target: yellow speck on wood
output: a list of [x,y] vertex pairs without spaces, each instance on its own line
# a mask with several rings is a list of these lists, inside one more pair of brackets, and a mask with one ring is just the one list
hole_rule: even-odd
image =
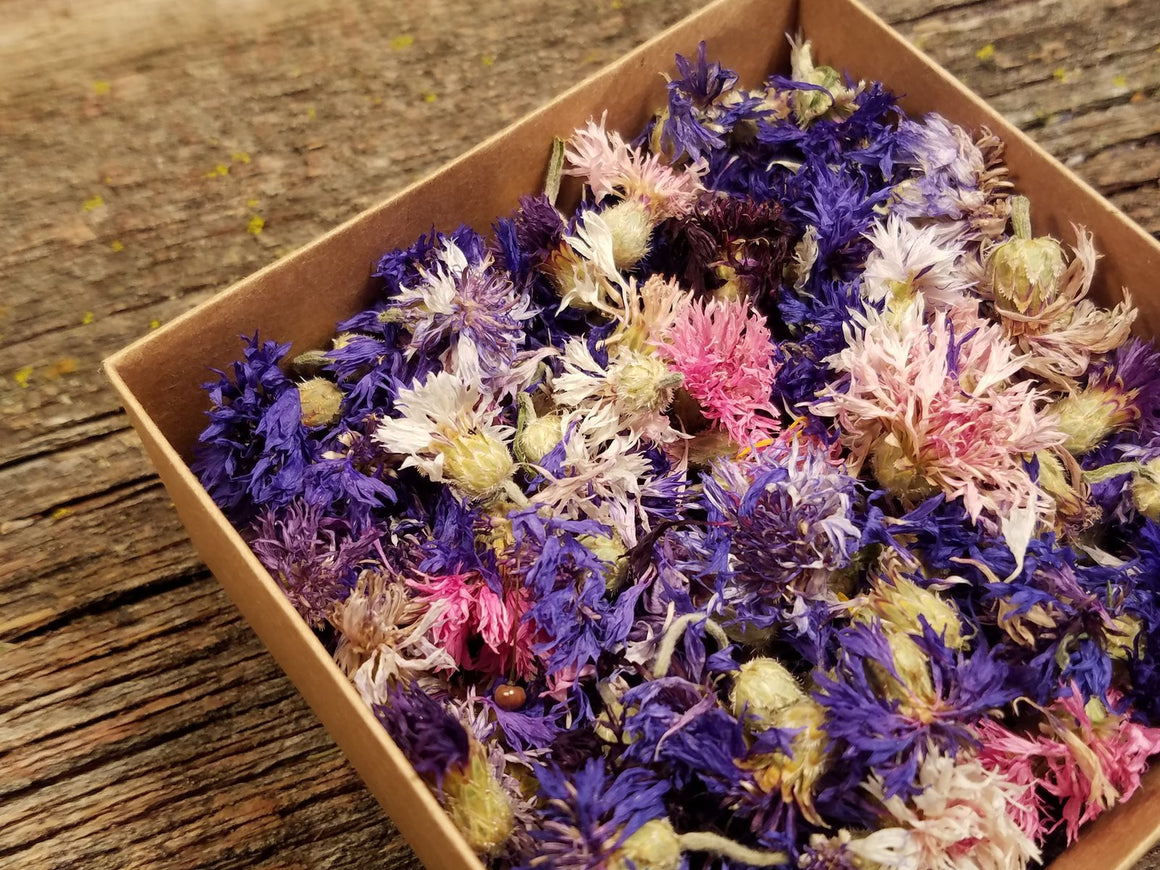
[[247,164],[251,163],[251,157],[246,151],[236,151],[231,154],[231,159],[238,163]]
[[91,311],[86,311],[83,315],[81,321],[82,325],[88,325],[93,323],[95,319],[95,314]]
[[484,54],[481,58],[481,63],[485,66],[489,67],[494,65],[496,59],[493,54]]
[[1113,85],[1117,88],[1127,88],[1128,84],[1127,76],[1119,74],[1114,76],[1112,80]]
[[259,200],[255,198],[250,198],[246,203],[247,207],[253,209],[257,208],[259,204]]
[[986,61],[992,59],[995,53],[995,48],[993,44],[989,43],[977,50],[975,54],[976,58],[982,61]]
[[410,34],[401,34],[392,38],[389,43],[389,47],[394,50],[399,50],[408,48],[412,46],[414,42],[414,37]]
[[257,215],[255,215],[250,218],[245,231],[256,236],[262,232],[265,222],[263,218]]
[[92,211],[103,206],[105,204],[102,196],[98,194],[91,197],[85,200],[82,205],[82,211]]
[[1068,78],[1068,71],[1062,66],[1054,69],[1052,74],[1055,79],[1062,82]]
[[582,60],[582,63],[588,64],[589,63],[598,63],[601,59],[601,53],[597,50],[593,49],[588,52]]
[[209,178],[228,176],[230,171],[229,165],[224,163],[219,163],[212,169],[203,176]]
[[111,90],[111,83],[105,80],[97,80],[92,82],[92,89],[94,94],[98,96],[104,96],[109,94]]
[[62,357],[49,368],[47,376],[51,379],[55,379],[64,375],[74,373],[77,369],[78,364],[76,359],[72,357]]
[[309,120],[315,120],[317,116],[316,114],[316,110],[314,106],[309,106],[306,113]]
[[50,518],[54,520],[59,520],[72,514],[72,511],[68,508],[63,506],[54,509],[50,514]]
[[436,94],[431,92],[427,92],[423,94],[423,100],[427,103],[432,103],[436,102],[438,98]]
[[161,324],[161,320],[155,318],[150,321],[149,328],[152,330],[159,328]]
[[124,250],[124,244],[119,240],[115,240],[110,243],[110,250],[116,253]]
[[30,379],[33,373],[33,367],[29,365],[25,365],[14,372],[14,379],[21,388],[28,388]]
[[623,4],[622,0],[611,0],[610,7],[614,10],[619,10],[623,8]]

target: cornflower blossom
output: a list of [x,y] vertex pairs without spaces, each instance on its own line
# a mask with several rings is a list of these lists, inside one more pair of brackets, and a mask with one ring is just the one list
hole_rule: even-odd
[[1079,692],[1074,690],[1044,711],[1038,754],[1046,768],[1040,775],[1041,787],[1064,805],[1060,824],[1065,826],[1068,843],[1074,841],[1082,824],[1097,817],[1117,803],[1128,799],[1138,788],[1149,757],[1160,751],[1160,730],[1135,723],[1126,713],[1117,713],[1112,710],[1119,698],[1115,692],[1109,692],[1109,708],[1092,698],[1085,705]]
[[770,400],[777,369],[774,359],[775,348],[768,328],[761,317],[749,309],[744,301],[713,300],[706,303],[692,302],[681,310],[672,326],[661,337],[656,350],[684,380],[684,388],[697,402],[704,417],[726,432],[737,444],[744,446],[774,436],[779,428],[779,413]]
[[530,679],[536,672],[535,654],[531,647],[536,634],[535,624],[522,618],[530,606],[530,594],[527,589],[514,588],[499,596],[477,573],[464,573],[408,579],[407,584],[416,594],[417,601],[435,609],[438,615],[431,626],[431,636],[441,650],[445,650],[460,668],[479,671],[493,678],[508,673],[521,679]]
[[759,448],[742,460],[719,460],[702,482],[709,509],[708,521],[729,539],[730,569],[723,591],[725,603],[734,609],[739,620],[764,622],[770,605],[778,606],[798,596],[820,599],[834,599],[827,585],[831,574],[847,566],[859,545],[860,531],[853,521],[857,482],[832,465],[825,454],[800,447],[795,441],[787,450]]
[[1029,381],[1009,382],[1027,360],[1014,354],[1000,327],[980,321],[960,339],[946,314],[936,312],[928,325],[921,299],[893,316],[869,310],[847,328],[848,347],[827,361],[846,377],[826,390],[813,413],[837,418],[842,443],[851,451],[849,463],[855,473],[869,458],[878,481],[909,503],[941,490],[950,498],[961,498],[970,518],[976,522],[984,513],[998,518],[1018,563],[1040,520],[1050,524],[1053,501],[1036,484],[1024,465],[1027,458],[1061,443],[1064,437],[1034,405],[1043,398]]
[[353,682],[363,698],[371,705],[386,703],[389,687],[398,683],[431,684],[434,672],[453,668],[455,663],[450,654],[434,644],[429,633],[441,616],[441,605],[430,606],[411,598],[402,579],[384,568],[372,568],[361,572],[354,588],[344,600],[334,605],[328,618],[340,636],[334,654],[335,662]]
[[585,210],[576,218],[572,232],[562,235],[562,242],[549,256],[546,267],[556,283],[560,298],[558,313],[570,307],[596,311],[615,319],[619,313],[615,304],[627,282],[617,263],[615,238],[613,232],[600,213],[594,210]]
[[632,768],[616,773],[607,770],[605,759],[595,758],[588,761],[572,775],[556,766],[537,767],[536,774],[541,794],[545,800],[543,827],[531,832],[536,842],[537,854],[521,866],[519,870],[538,870],[545,867],[554,870],[595,870],[611,866],[625,841],[650,821],[668,818],[663,800],[670,784],[644,768]]
[[605,130],[606,112],[598,124],[590,119],[584,127],[576,130],[568,142],[565,152],[567,163],[563,173],[583,178],[597,201],[609,196],[616,196],[627,201],[640,201],[644,206],[654,226],[663,220],[687,215],[705,190],[700,181],[706,169],[703,163],[694,163],[680,169],[663,164],[659,155],[645,155],[638,149],[626,144],[619,134]]
[[1001,142],[984,129],[976,143],[967,131],[932,112],[918,121],[905,120],[899,125],[898,138],[903,144],[900,162],[912,166],[912,175],[894,187],[891,205],[892,214],[911,219],[934,219],[951,224],[965,241],[979,242],[999,237],[1004,232],[1010,210],[1006,197],[1010,185]]
[[371,526],[355,537],[343,520],[323,514],[318,508],[297,500],[279,512],[267,511],[261,514],[251,529],[250,547],[304,619],[315,628],[323,627],[333,606],[350,594],[363,563],[375,556],[380,532]]
[[1039,740],[1014,733],[990,717],[985,717],[974,727],[980,746],[977,757],[984,767],[996,773],[1016,788],[1017,792],[1010,812],[1021,829],[1035,843],[1042,843],[1050,830],[1047,820],[1044,796],[1039,790],[1039,775],[1036,769],[1041,752]]
[[392,298],[384,316],[401,322],[412,333],[407,355],[440,356],[445,369],[461,374],[468,381],[486,381],[511,367],[524,340],[523,323],[536,313],[527,292],[518,293],[507,273],[493,267],[490,255],[473,264],[450,239],[444,241],[433,269],[419,269],[419,280],[409,287],[404,287]]
[[846,628],[836,634],[837,665],[829,672],[814,670],[815,697],[827,710],[825,730],[839,747],[834,766],[844,773],[843,783],[856,783],[872,772],[881,779],[887,796],[913,794],[921,760],[939,750],[952,754],[975,745],[976,737],[970,726],[994,708],[1002,707],[1019,693],[1010,681],[1007,667],[983,646],[968,656],[950,649],[928,625],[921,635],[906,635],[910,643],[901,646],[875,621]]
[[[648,495],[652,482],[652,464],[631,438],[615,437],[602,441],[585,433],[578,422],[569,426],[557,447],[534,465],[543,481],[534,481],[529,489],[529,501],[558,515],[574,519],[587,518],[612,527],[627,546],[636,544],[638,526],[649,531],[650,520],[640,501]],[[673,473],[680,474],[683,465]],[[587,412],[594,417],[600,412]]]
[[661,353],[647,348],[640,350],[624,345],[613,349],[606,365],[600,365],[587,341],[573,339],[567,343],[560,357],[562,372],[552,380],[552,397],[559,406],[582,411],[578,425],[580,433],[597,444],[608,442],[623,434],[632,443],[642,438],[661,443],[670,443],[681,436],[672,426],[666,413],[673,400],[675,391],[682,383],[682,375],[670,369]]
[[406,455],[401,467],[416,467],[432,481],[446,481],[471,498],[488,498],[510,484],[515,465],[507,447],[515,430],[501,422],[501,412],[490,393],[485,392],[480,384],[445,371],[427,378],[423,383],[399,390],[394,409],[402,416],[383,420],[375,433],[375,440],[386,452]]
[[965,255],[965,248],[959,243],[943,239],[936,227],[918,225],[892,214],[884,223],[877,223],[867,235],[875,247],[866,262],[862,280],[862,295],[874,302],[886,301],[890,305],[906,301],[921,293],[928,311],[967,309],[973,314],[977,311],[978,299],[969,295],[974,281],[965,275],[961,263]]
[[[1091,234],[1073,225],[1077,239],[1073,259],[1059,275],[1044,276],[1043,297],[1024,310],[1008,305],[997,305],[996,309],[1006,332],[1027,357],[1024,364],[1025,370],[1066,389],[1073,389],[1076,381],[1086,373],[1096,355],[1110,352],[1126,342],[1137,313],[1126,290],[1123,300],[1110,310],[1099,307],[1088,298],[1097,258]],[[996,295],[1004,292],[992,267],[989,285],[985,289]],[[1005,244],[1020,243],[1023,239],[1016,237]],[[996,254],[992,252],[990,262],[994,262]]]
[[259,341],[257,334],[244,340],[243,360],[234,363],[232,376],[217,371],[218,381],[206,385],[211,405],[208,415],[210,422],[198,437],[192,468],[213,499],[236,525],[248,522],[263,508],[280,508],[289,502],[300,490],[311,452],[306,427],[302,425],[300,397],[292,382],[278,367],[289,350],[290,345]]
[[1019,809],[1020,790],[974,758],[956,757],[933,752],[926,755],[917,771],[918,791],[908,798],[890,794],[881,778],[873,774],[863,788],[880,803],[896,827],[884,827],[847,844],[847,850],[885,870],[1014,870],[1040,858],[1036,844],[1018,825],[1012,812]]

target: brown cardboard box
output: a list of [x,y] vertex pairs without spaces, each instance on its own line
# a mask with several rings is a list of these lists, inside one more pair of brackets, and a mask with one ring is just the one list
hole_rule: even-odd
[[[200,387],[209,367],[224,368],[239,355],[239,332],[294,342],[294,353],[320,345],[333,334],[334,325],[371,301],[368,276],[380,253],[409,243],[432,226],[448,230],[462,221],[484,232],[494,218],[514,209],[519,195],[542,188],[549,143],[607,108],[609,129],[637,131],[664,98],[664,83],[656,72],[671,69],[674,53],[691,54],[703,38],[714,54],[752,84],[773,69],[788,71],[788,46],[782,34],[801,31],[813,42],[817,61],[838,66],[857,78],[880,79],[905,96],[903,105],[911,114],[934,110],[967,127],[987,126],[1005,140],[1014,182],[1035,204],[1036,230],[1070,240],[1070,220],[1088,226],[1104,254],[1096,294],[1103,301],[1117,299],[1121,285],[1134,288],[1142,332],[1160,335],[1160,294],[1147,294],[1151,277],[1160,273],[1160,245],[854,0],[719,0],[422,181],[351,220],[292,255],[264,269],[106,361],[106,369],[200,554],[427,866],[440,869],[481,867],[424,785],[268,575],[198,483],[187,464],[209,403]],[[1160,773],[1157,769],[1132,801],[1085,830],[1079,842],[1052,865],[1059,870],[1128,870],[1160,835]]]

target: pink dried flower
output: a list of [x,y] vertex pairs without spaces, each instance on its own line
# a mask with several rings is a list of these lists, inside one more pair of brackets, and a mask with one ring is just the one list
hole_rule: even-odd
[[1019,790],[1011,803],[1009,811],[1021,829],[1036,843],[1042,843],[1049,829],[1044,816],[1043,798],[1038,789],[1038,778],[1035,768],[1035,761],[1039,752],[1039,743],[1035,740],[1013,733],[993,719],[987,717],[975,728],[981,744],[978,757],[984,767],[999,774]]
[[[483,672],[491,676],[499,676],[511,670],[517,678],[533,677],[535,670],[535,655],[531,648],[536,628],[522,618],[531,604],[527,589],[509,590],[501,597],[476,572],[429,577],[421,580],[408,580],[408,585],[418,593],[416,599],[429,606],[440,608],[440,614],[430,633],[440,648],[446,650],[460,667]],[[482,642],[477,652],[472,652],[473,640]]]
[[899,311],[868,311],[847,328],[848,347],[827,361],[847,378],[828,389],[814,408],[815,413],[837,418],[843,443],[851,452],[851,467],[856,470],[870,459],[878,481],[905,500],[916,501],[941,490],[950,498],[961,497],[968,514],[976,521],[984,514],[998,518],[1018,562],[1039,521],[1050,522],[1053,502],[1032,480],[1024,464],[1031,455],[1061,443],[1063,437],[1048,417],[1035,411],[1042,398],[1029,382],[1010,382],[1026,361],[1015,354],[998,325],[937,311],[928,325],[921,296]]
[[[1047,712],[1046,722],[1040,726],[1045,735],[1040,740],[1047,771],[1043,779],[1043,789],[1063,802],[1062,820],[1066,825],[1068,843],[1073,842],[1082,824],[1095,818],[1119,802],[1125,801],[1139,788],[1141,776],[1147,766],[1148,757],[1160,751],[1160,729],[1147,727],[1131,721],[1128,715],[1113,713],[1095,698],[1085,704],[1077,688],[1073,684],[1071,697],[1059,699]],[[1119,699],[1118,693],[1109,689],[1108,700],[1113,707]]]
[[684,379],[684,389],[697,400],[704,416],[726,431],[737,444],[746,445],[776,435],[778,414],[770,399],[777,367],[773,360],[774,345],[769,331],[761,317],[748,309],[743,301],[715,300],[705,303],[691,302],[678,312],[672,325],[662,337],[657,350]]
[[[1160,751],[1160,728],[1150,728],[1132,721],[1127,714],[1114,713],[1094,697],[1085,705],[1077,688],[1073,684],[1070,697],[1060,698],[1046,710],[1037,735],[1017,736],[996,723],[987,721],[977,729],[984,746],[979,755],[985,766],[1026,787],[1030,782],[1062,803],[1062,818],[1053,826],[1045,829],[1042,819],[1029,831],[1030,822],[1024,817],[1019,824],[1041,841],[1043,834],[1065,824],[1068,843],[1075,841],[1081,826],[1132,795],[1139,787],[1148,757]],[[1042,796],[1032,792],[1029,803],[1040,813]],[[1108,690],[1109,705],[1114,708],[1121,697],[1115,690]]]
[[679,170],[662,163],[657,155],[644,155],[640,150],[627,145],[618,133],[605,131],[605,116],[598,124],[590,120],[584,128],[576,130],[569,142],[565,155],[567,163],[564,173],[584,178],[597,200],[614,194],[623,198],[642,201],[655,222],[688,214],[704,189],[700,179],[708,167],[699,162]]

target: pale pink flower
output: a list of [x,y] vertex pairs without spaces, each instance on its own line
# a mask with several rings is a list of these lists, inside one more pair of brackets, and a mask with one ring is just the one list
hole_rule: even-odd
[[1038,522],[1050,523],[1054,502],[1032,480],[1024,464],[1034,453],[1062,443],[1063,436],[1048,417],[1036,411],[1044,397],[1027,381],[1011,382],[1026,360],[1015,355],[1000,326],[937,311],[928,325],[920,296],[903,310],[883,313],[869,310],[847,327],[848,347],[827,361],[847,378],[827,390],[814,408],[815,414],[836,417],[854,474],[870,459],[879,482],[907,501],[917,501],[940,490],[950,498],[960,498],[974,521],[984,514],[997,518],[1019,564]]
[[[522,617],[530,607],[530,595],[524,588],[509,590],[501,597],[475,571],[466,573],[427,577],[422,580],[408,580],[408,584],[417,594],[415,599],[438,610],[439,614],[431,629],[431,635],[440,648],[445,649],[461,668],[480,671],[494,677],[511,672],[514,677],[529,678],[535,674],[535,656],[531,648],[536,628]],[[474,639],[482,643],[476,652],[471,649]]]
[[576,130],[567,145],[565,174],[582,177],[598,200],[610,195],[643,201],[655,224],[667,218],[684,216],[689,213],[704,189],[701,179],[707,168],[703,163],[696,163],[682,169],[675,169],[661,162],[657,155],[648,155],[626,144],[619,134],[605,129],[605,116],[599,124],[590,119],[585,127]]
[[846,847],[857,856],[888,870],[1016,870],[1039,858],[1039,849],[1016,821],[1011,811],[1017,804],[1021,788],[983,766],[977,758],[951,757],[929,751],[919,767],[917,778],[921,791],[907,800],[898,795],[886,797],[882,781],[875,775],[863,787],[879,801],[896,826],[881,828],[860,839],[851,840]]
[[972,313],[977,311],[978,299],[969,293],[975,283],[963,266],[965,247],[963,243],[946,237],[946,233],[937,225],[920,226],[892,214],[885,222],[876,222],[867,236],[875,247],[867,259],[863,277],[862,294],[873,301],[909,299],[916,294],[922,294],[928,311],[968,308]]
[[1077,381],[1086,373],[1095,355],[1108,353],[1126,342],[1138,313],[1125,289],[1123,300],[1112,309],[1103,309],[1088,298],[1098,256],[1090,232],[1073,225],[1077,240],[1072,260],[1058,280],[1052,298],[1044,304],[1024,313],[1001,307],[998,312],[1005,329],[1027,356],[1026,370],[1063,388],[1074,389]]
[[778,430],[778,412],[770,399],[777,368],[773,356],[775,348],[765,321],[741,300],[729,301],[716,299],[708,302],[690,302],[678,312],[672,324],[661,336],[657,350],[684,379],[684,388],[699,403],[701,412],[741,446],[774,436]]

